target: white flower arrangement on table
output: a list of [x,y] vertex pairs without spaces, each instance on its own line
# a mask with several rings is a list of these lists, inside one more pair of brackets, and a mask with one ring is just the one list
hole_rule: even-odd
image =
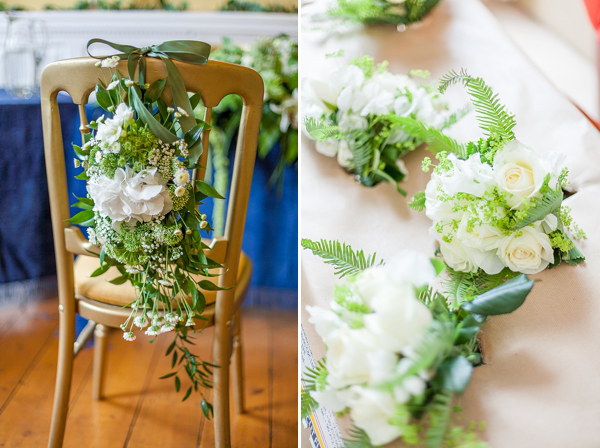
[[[328,309],[307,305],[310,319],[326,348],[326,357],[313,369],[308,369],[303,376],[301,402],[302,418],[306,418],[321,405],[340,415],[350,414],[354,427],[346,446],[367,447],[382,445],[400,437],[409,445],[425,442],[427,447],[457,446],[476,448],[487,446],[471,431],[451,424],[451,413],[459,411],[453,407],[453,396],[462,394],[469,382],[473,367],[481,364],[482,358],[478,342],[478,332],[486,316],[509,313],[521,305],[534,284],[523,275],[464,304],[459,308],[452,308],[445,297],[428,287],[444,266],[441,262],[414,251],[402,251],[386,264],[376,262],[375,255],[367,256],[335,241],[314,242],[303,238],[302,246],[336,267],[336,274],[347,277],[346,281],[335,286],[334,299]],[[420,435],[427,426],[424,441]]]
[[[135,329],[144,330],[151,339],[162,333],[175,332],[175,337],[166,354],[173,356],[173,368],[179,359],[179,367],[163,378],[174,377],[176,390],[181,389],[180,368],[184,368],[192,383],[185,394],[184,401],[195,389],[202,394],[202,409],[207,418],[212,414],[212,405],[204,399],[201,388],[212,388],[210,373],[214,365],[191,353],[186,345],[197,320],[204,320],[205,298],[202,291],[221,289],[210,280],[197,278],[214,276],[210,270],[222,266],[206,257],[207,245],[201,241],[201,233],[212,230],[205,216],[198,211],[198,205],[207,197],[222,198],[209,184],[192,179],[188,170],[198,168],[197,162],[202,151],[202,133],[208,126],[204,121],[195,119],[191,112],[201,98],[199,93],[189,98],[184,89],[184,100],[176,86],[183,83],[171,70],[169,79],[175,104],[171,107],[161,98],[167,79],[160,79],[151,84],[144,83],[144,74],[140,63],[139,81],[123,78],[115,68],[128,53],[100,60],[96,65],[111,72],[95,89],[98,104],[113,116],[109,118],[102,117],[88,124],[93,132],[85,134],[83,146],[72,145],[76,154],[75,165],[84,169],[76,178],[87,181],[87,195],[74,205],[84,210],[68,220],[73,224],[87,226],[89,242],[100,247],[100,266],[90,276],[99,276],[113,266],[121,273],[111,283],[122,284],[128,281],[136,287],[137,297],[130,305],[132,314],[121,326],[124,339],[131,341],[136,339]],[[187,45],[192,56],[199,56],[193,48],[204,44],[187,41],[177,49]],[[161,44],[166,52],[170,43]],[[125,46],[110,45],[123,51]]]
[[327,17],[361,23],[368,25],[393,25],[397,26],[399,31],[404,31],[408,25],[423,20],[428,13],[438,4],[440,0],[383,0],[379,1],[367,0],[337,0],[337,4],[327,11]]
[[[564,155],[548,153],[542,154],[516,140],[513,130],[516,122],[481,78],[473,78],[463,70],[458,74],[451,72],[441,80],[440,93],[454,83],[463,82],[472,97],[478,120],[486,136],[478,141],[463,145],[413,120],[407,119],[396,120],[399,127],[408,131],[417,129],[433,145],[429,148],[435,152],[438,163],[424,192],[418,193],[410,204],[415,210],[423,210],[434,223],[429,232],[439,241],[441,255],[448,266],[458,304],[466,297],[482,291],[482,280],[486,286],[497,284],[520,273],[534,274],[557,265],[563,260],[570,264],[582,263],[585,259],[566,232],[572,233],[576,239],[586,235],[572,220],[569,207],[563,205],[563,188],[567,183],[567,171]],[[432,160],[426,157],[423,170],[429,170]]]
[[447,104],[441,100],[434,84],[414,79],[428,77],[428,72],[413,71],[410,76],[389,73],[386,62],[376,65],[372,58],[366,56],[354,60],[331,74],[327,82],[311,79],[305,82],[307,94],[303,103],[305,130],[307,136],[316,140],[316,150],[325,156],[336,157],[341,166],[355,175],[358,182],[365,186],[372,186],[384,180],[393,184],[402,195],[406,194],[398,185],[408,174],[401,157],[418,147],[424,141],[398,128],[393,129],[390,117],[410,117],[419,120],[440,131],[455,123],[464,111],[449,114]]

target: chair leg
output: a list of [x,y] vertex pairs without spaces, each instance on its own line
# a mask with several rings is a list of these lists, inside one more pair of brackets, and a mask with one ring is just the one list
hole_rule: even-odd
[[244,413],[244,394],[243,371],[243,359],[241,335],[241,310],[238,310],[234,316],[233,344],[232,369],[233,397],[235,412],[239,414]]
[[48,446],[50,448],[62,448],[67,418],[73,365],[75,334],[75,317],[73,309],[68,310],[64,310],[63,306],[59,304],[59,344],[56,383],[51,425]]
[[214,418],[215,448],[230,448],[231,444],[230,437],[229,389],[229,375],[230,353],[231,331],[231,320],[226,321],[215,322],[214,330],[213,351],[213,363],[219,366],[213,372],[214,389],[213,394]]
[[93,376],[92,396],[94,400],[101,400],[103,397],[104,381],[105,375],[106,355],[107,337],[109,333],[109,328],[97,323],[94,333],[94,343]]

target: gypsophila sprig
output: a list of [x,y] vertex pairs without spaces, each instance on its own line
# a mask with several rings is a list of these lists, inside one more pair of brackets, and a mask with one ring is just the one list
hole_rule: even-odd
[[427,123],[428,128],[437,130],[441,138],[449,144],[452,140],[442,134],[442,130],[460,118],[449,112],[446,103],[441,100],[435,86],[425,80],[429,73],[422,71],[413,71],[410,76],[393,74],[387,71],[387,63],[375,64],[374,59],[366,56],[356,59],[332,73],[327,81],[312,79],[306,80],[306,99],[304,103],[304,132],[310,138],[316,140],[315,147],[318,152],[329,157],[336,157],[339,164],[355,176],[357,181],[364,186],[372,186],[382,181],[389,181],[401,194],[406,195],[398,184],[408,175],[402,157],[426,141],[420,129],[400,129],[396,121],[405,117]]
[[[430,284],[443,268],[440,262],[413,251],[402,251],[386,264],[356,263],[351,275],[343,271],[337,274],[346,275],[343,282],[335,286],[334,297],[328,309],[315,306],[306,307],[316,331],[323,341],[326,355],[313,369],[306,369],[302,379],[304,388],[301,397],[302,418],[306,418],[320,406],[344,415],[349,414],[354,425],[345,441],[347,446],[366,447],[383,445],[401,437],[406,444],[433,447],[443,447],[465,442],[474,447],[486,447],[485,443],[477,440],[472,429],[451,425],[450,416],[453,412],[452,400],[466,389],[473,371],[482,361],[478,340],[479,329],[488,315],[510,313],[521,305],[534,285],[523,275],[488,292],[461,307],[450,308],[446,297],[430,288]],[[318,248],[340,246],[339,242],[321,240]],[[316,243],[303,239],[303,247],[314,250]],[[330,257],[318,250],[314,253],[329,261]],[[356,253],[348,245],[341,245],[352,253]]]
[[573,222],[569,208],[563,205],[563,188],[567,183],[567,173],[564,154],[538,152],[517,140],[514,134],[515,119],[500,102],[498,95],[480,78],[474,78],[463,69],[459,73],[451,72],[440,81],[440,92],[454,84],[463,83],[472,98],[478,121],[485,134],[484,138],[455,148],[449,147],[435,154],[436,164],[428,157],[422,167],[426,171],[433,167],[433,173],[424,193],[419,193],[412,202],[412,208],[424,211],[433,222],[429,233],[439,241],[441,255],[447,265],[454,298],[457,304],[485,291],[486,277],[502,280],[509,279],[518,273],[535,274],[564,260],[572,264],[583,262],[584,258],[567,233],[578,239],[585,235]]
[[[69,220],[72,224],[85,225],[90,243],[99,247],[99,266],[91,276],[102,275],[112,268],[121,274],[110,282],[118,285],[129,281],[136,289],[136,299],[128,305],[131,309],[130,317],[121,325],[124,340],[133,341],[142,331],[152,339],[163,333],[175,332],[175,339],[167,351],[181,354],[175,371],[167,376],[174,376],[177,391],[180,384],[179,373],[189,376],[193,384],[184,396],[185,401],[193,388],[202,394],[202,407],[207,418],[212,414],[212,406],[204,399],[203,388],[212,388],[211,377],[213,365],[192,354],[187,347],[195,322],[202,321],[206,303],[203,289],[220,289],[209,278],[212,270],[221,266],[206,256],[207,245],[202,242],[202,235],[208,236],[212,228],[197,208],[206,197],[222,198],[213,188],[203,182],[192,179],[189,170],[196,168],[201,151],[202,130],[209,126],[202,120],[184,124],[181,120],[190,117],[183,104],[167,105],[161,97],[167,83],[163,78],[149,84],[123,78],[117,68],[121,59],[117,56],[104,59],[97,65],[102,71],[101,80],[96,87],[97,103],[108,113],[89,123],[90,133],[85,134],[83,146],[72,145],[83,171],[76,178],[87,181],[87,196],[74,205],[84,210]],[[194,108],[200,97],[198,93],[189,99]]]

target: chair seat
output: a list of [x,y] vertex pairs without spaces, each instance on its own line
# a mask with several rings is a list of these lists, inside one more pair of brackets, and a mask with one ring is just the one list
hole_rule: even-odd
[[[107,272],[97,277],[90,277],[91,273],[99,267],[100,263],[98,257],[79,255],[75,261],[74,265],[75,287],[76,296],[111,305],[126,306],[135,300],[137,296],[134,286],[129,282],[119,285],[111,284],[110,280],[120,276],[120,272],[113,266]],[[241,252],[237,276],[237,283],[235,289],[235,299],[236,303],[242,294],[246,293],[250,282],[252,267],[252,263],[245,253]],[[207,306],[216,301],[216,291],[203,290]],[[218,277],[206,277],[194,274],[193,278],[197,281],[208,279],[216,283]],[[191,296],[187,301],[192,302]]]

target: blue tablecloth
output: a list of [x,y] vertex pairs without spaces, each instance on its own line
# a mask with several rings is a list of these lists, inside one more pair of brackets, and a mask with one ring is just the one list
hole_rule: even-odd
[[[13,98],[0,89],[0,296],[11,290],[10,285],[23,282],[51,280],[55,274],[55,265],[43,150],[43,140],[39,97],[26,100]],[[273,155],[265,160],[257,160],[250,198],[243,248],[253,261],[254,267],[252,287],[247,303],[292,308],[297,307],[297,254],[298,242],[297,195],[298,175],[296,167],[286,169],[284,188],[281,197],[266,186],[275,161]],[[85,196],[85,183],[72,178],[80,169],[76,170],[71,162],[73,155],[71,142],[80,143],[78,110],[68,96],[59,95],[59,100],[68,179],[70,192],[78,196]],[[87,105],[88,120],[97,117],[101,110]],[[72,194],[71,201],[76,202]]]

